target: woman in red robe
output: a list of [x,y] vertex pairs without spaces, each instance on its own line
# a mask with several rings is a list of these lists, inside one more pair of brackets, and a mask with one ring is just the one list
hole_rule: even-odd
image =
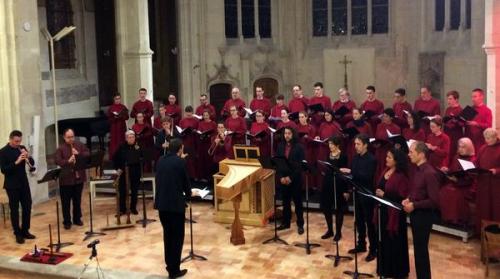
[[[461,113],[462,109],[459,103],[459,93],[456,91],[449,91],[447,94],[447,98],[448,106],[445,111],[443,119],[444,125],[444,130],[445,134],[449,136],[450,140],[450,154],[456,154],[457,148],[457,144],[458,140],[462,138],[464,134],[463,128],[464,126],[462,121],[458,121],[455,117]],[[450,160],[454,159],[450,155]]]
[[327,140],[333,136],[341,136],[341,130],[340,126],[333,118],[333,113],[331,109],[327,109],[324,114],[324,120],[321,124],[318,131],[314,142],[316,145],[316,149],[317,159],[324,161],[328,158],[329,150],[328,144]]
[[108,121],[110,125],[110,135],[109,154],[109,158],[113,158],[113,155],[120,145],[125,142],[125,133],[127,129],[126,120],[129,120],[128,110],[126,106],[121,103],[121,95],[114,95],[114,103],[109,108],[107,113]]
[[441,118],[436,118],[430,121],[430,127],[431,133],[427,137],[426,143],[427,147],[431,150],[428,160],[431,165],[438,169],[442,169],[444,167],[448,167],[449,163],[449,159],[450,141],[449,137],[442,131],[443,125]]
[[[350,128],[353,127],[357,129],[359,133],[360,134],[364,134],[368,136],[369,138],[373,137],[373,133],[371,127],[363,118],[361,112],[358,108],[354,108],[353,107],[352,112],[353,121],[349,122],[346,126],[346,128]],[[346,142],[345,147],[346,152],[348,157],[348,162],[351,162],[353,157],[356,153],[354,146],[354,137],[350,137],[345,139]]]
[[239,144],[245,144],[245,136],[247,128],[246,127],[246,123],[244,119],[238,115],[238,112],[237,107],[233,105],[229,108],[230,116],[225,121],[225,127],[230,134],[231,138],[232,145]]
[[287,106],[284,103],[284,96],[281,94],[276,97],[276,105],[271,108],[269,119],[268,117],[269,123],[272,127],[276,127],[280,120],[281,116],[281,112],[283,109],[288,110]]
[[[469,202],[474,201],[475,185],[475,180],[473,176],[466,172],[464,176],[454,176],[448,175],[446,183],[440,190],[439,194],[441,218],[444,221],[459,225],[466,225],[470,224],[471,218]],[[469,138],[462,138],[458,140],[458,145],[457,153],[451,161],[449,168],[442,168],[447,173],[452,173],[464,170],[458,160],[460,159],[475,163],[475,155],[474,146],[472,142]]]
[[259,147],[260,155],[268,157],[271,155],[271,146],[269,125],[265,121],[265,116],[263,111],[257,110],[255,114],[256,121],[251,124],[250,134],[253,135],[250,139],[250,143],[255,146]]
[[344,107],[349,110],[349,112],[342,116],[335,114],[336,119],[341,126],[342,127],[346,127],[347,124],[353,120],[352,113],[352,109],[356,107],[356,106],[355,102],[350,99],[350,95],[349,91],[345,88],[341,88],[338,92],[339,96],[339,100],[335,101],[332,107],[334,113],[336,112],[343,107]]
[[217,124],[217,133],[211,137],[211,145],[207,153],[212,157],[215,164],[215,172],[217,172],[219,162],[227,158],[234,159],[234,154],[232,146],[233,146],[231,136],[228,136],[225,126],[223,122]]
[[[381,140],[387,141],[389,138],[388,132],[395,135],[400,135],[401,131],[400,127],[393,122],[395,115],[393,108],[388,108],[383,111],[382,122],[377,125],[377,129],[375,134],[375,138]],[[387,153],[391,148],[392,144],[388,143],[380,144],[380,146],[374,145],[375,149],[375,155],[377,162],[377,166],[376,170],[375,177],[380,177],[386,167],[384,163],[386,159]]]
[[184,147],[184,153],[188,154],[186,161],[188,172],[191,178],[196,181],[200,178],[199,173],[196,167],[196,161],[200,158],[197,158],[197,133],[194,131],[198,129],[199,120],[194,117],[193,114],[194,110],[192,106],[186,106],[184,118],[181,119],[179,123],[179,127],[183,130],[190,128],[192,129],[191,132],[181,133],[181,136]]
[[198,132],[201,134],[197,134],[198,141],[197,144],[197,151],[196,149],[199,177],[202,182],[207,182],[213,174],[212,170],[214,169],[212,157],[208,153],[211,143],[211,137],[217,133],[217,125],[211,118],[212,114],[211,114],[210,110],[204,110],[202,114],[203,120],[199,122],[198,127]]
[[[154,139],[153,130],[149,123],[145,121],[144,115],[140,112],[136,114],[136,119],[137,123],[132,126],[132,130],[135,132],[138,144],[142,149],[144,154],[148,154],[153,157]],[[153,158],[145,158],[144,163],[144,168],[143,168],[145,172],[152,172],[152,162]]]
[[477,207],[477,217],[476,226],[478,233],[481,225],[481,220],[487,220],[500,222],[500,142],[497,131],[492,128],[488,128],[483,133],[486,144],[479,150],[477,157],[477,167],[482,169],[489,170],[491,173],[483,173],[478,176],[477,181],[476,203]]
[[153,126],[158,131],[162,129],[162,119],[166,117],[166,110],[164,104],[160,104],[159,109],[159,115],[154,117]]
[[[299,123],[297,126],[297,133],[299,138],[299,142],[301,143],[304,148],[305,152],[305,158],[308,163],[310,167],[315,168],[316,164],[315,143],[314,145],[313,140],[316,136],[316,130],[312,124],[308,123],[308,118],[309,118],[307,113],[302,110],[299,114]],[[318,182],[315,175],[309,172],[306,174],[310,186],[313,188],[318,188]],[[302,187],[305,188],[305,183]]]
[[408,128],[403,129],[403,137],[408,141],[410,140],[421,141],[425,142],[426,138],[426,135],[424,129],[420,126],[422,122],[421,122],[419,117],[417,113],[415,112],[411,112],[409,113],[411,114],[407,115]]

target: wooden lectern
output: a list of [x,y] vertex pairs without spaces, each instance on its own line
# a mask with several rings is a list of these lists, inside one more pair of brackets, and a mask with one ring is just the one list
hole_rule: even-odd
[[269,169],[264,169],[258,161],[259,153],[258,147],[246,146],[234,146],[235,160],[225,159],[219,163],[219,173],[214,175],[215,203],[216,213],[214,221],[224,223],[232,223],[231,242],[234,245],[240,245],[245,243],[242,224],[257,226],[262,226],[266,224],[269,216],[272,214],[273,206],[274,186],[275,180],[274,171]]

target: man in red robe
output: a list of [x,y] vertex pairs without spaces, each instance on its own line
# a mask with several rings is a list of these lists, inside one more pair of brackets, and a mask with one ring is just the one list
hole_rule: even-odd
[[[349,122],[353,120],[352,113],[352,109],[356,107],[356,106],[355,102],[350,99],[350,92],[345,88],[341,88],[338,92],[339,96],[339,100],[335,101],[332,108],[334,112],[336,120],[337,120],[342,127],[345,127]],[[336,112],[342,108],[343,107],[345,107],[349,112],[343,115],[340,115]]]
[[462,108],[459,102],[459,93],[455,90],[447,92],[447,100],[448,106],[445,111],[443,119],[444,123],[444,131],[446,135],[450,138],[450,160],[452,160],[455,153],[456,155],[458,140],[464,136],[463,127],[463,122],[458,120],[456,117],[462,112]]
[[377,126],[381,121],[379,116],[384,112],[384,105],[380,100],[376,99],[376,90],[374,86],[370,85],[366,87],[366,101],[361,104],[360,108],[361,110],[366,112],[370,111],[374,113],[374,115],[370,116],[367,120],[367,122],[371,125],[372,129],[372,131],[376,131],[377,130]]
[[[414,111],[420,114],[426,115],[430,117],[441,115],[440,110],[440,105],[439,101],[433,98],[432,95],[431,90],[429,86],[423,86],[420,91],[420,98],[415,101],[414,106]],[[430,132],[429,123],[429,119],[425,117],[421,118],[421,127],[423,128],[427,136]]]
[[216,119],[216,111],[214,106],[209,103],[207,94],[201,94],[200,97],[200,105],[196,108],[195,113],[196,115],[201,116],[203,115],[204,111],[208,111],[210,116],[210,119],[213,121],[217,120]]
[[130,119],[129,118],[128,109],[121,102],[121,96],[118,94],[114,96],[114,104],[111,105],[108,110],[107,115],[110,126],[110,135],[109,154],[109,158],[112,158],[114,153],[123,142],[125,142],[125,133],[127,129],[126,120]]
[[224,105],[223,109],[221,111],[221,115],[224,119],[230,116],[231,115],[230,110],[230,106],[235,106],[237,109],[238,115],[241,117],[245,117],[246,113],[244,109],[245,105],[246,106],[244,101],[240,98],[240,92],[239,88],[235,87],[234,87],[231,92],[231,99],[227,100]]
[[399,126],[402,130],[406,128],[408,128],[407,117],[407,111],[409,114],[412,110],[412,107],[410,103],[406,101],[406,90],[403,88],[399,88],[394,91],[394,98],[393,109],[395,113],[395,117],[392,121]]
[[490,109],[484,104],[484,90],[477,88],[472,91],[472,98],[473,108],[476,110],[477,114],[472,120],[467,122],[465,128],[465,136],[470,138],[473,142],[477,151],[484,143],[483,131],[488,128],[492,127],[492,113]]
[[284,95],[280,94],[276,97],[276,105],[272,107],[270,115],[271,119],[274,121],[281,117],[281,112],[283,109],[288,110],[288,109],[284,103]]
[[255,91],[255,98],[251,101],[250,106],[251,111],[261,110],[266,118],[269,117],[271,110],[271,106],[272,106],[271,102],[268,98],[264,97],[264,91],[262,87],[260,86],[256,86]]
[[165,105],[166,114],[172,118],[174,123],[174,125],[179,125],[179,124],[181,117],[182,112],[180,106],[176,104],[176,96],[172,94],[171,93],[168,97],[168,104]]
[[307,112],[308,100],[307,98],[303,96],[303,93],[301,85],[295,84],[297,85],[294,85],[292,90],[293,98],[289,101],[288,108],[291,114],[292,113],[303,111]]
[[154,115],[153,104],[150,100],[146,99],[147,91],[145,88],[140,88],[139,91],[139,99],[133,105],[132,109],[130,113],[130,117],[136,119],[135,122],[137,122],[136,116],[140,111],[143,115],[146,123],[148,123],[152,127],[151,118]]
[[500,222],[500,142],[497,131],[492,128],[487,128],[484,132],[485,145],[479,150],[477,157],[477,167],[483,169],[489,170],[491,173],[483,173],[478,176],[477,183],[476,201],[477,211],[477,217],[476,226],[478,233],[481,225],[481,220],[487,220]]
[[323,111],[313,112],[311,114],[311,124],[315,126],[315,128],[319,128],[324,119],[324,112],[332,108],[331,100],[329,97],[324,95],[323,83],[319,82],[314,83],[314,97],[312,97],[309,101],[309,106],[311,106],[317,104],[321,104]]
[[185,149],[183,150],[189,155],[186,159],[187,167],[190,178],[198,181],[199,173],[196,167],[197,155],[196,156],[197,144],[197,135],[195,131],[198,129],[199,122],[200,121],[193,116],[193,110],[192,106],[186,106],[184,118],[181,119],[179,123],[179,127],[183,130],[187,129],[188,127],[192,129],[190,132],[182,133],[181,136],[183,144]]

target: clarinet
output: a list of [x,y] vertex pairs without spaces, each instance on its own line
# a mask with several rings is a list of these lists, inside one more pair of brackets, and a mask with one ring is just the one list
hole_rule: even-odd
[[36,166],[35,168],[30,162],[30,158],[31,160],[32,158],[29,154],[28,150],[23,146],[21,146],[18,148],[21,153],[25,152],[28,156],[24,159],[29,168],[29,171],[32,172],[36,170]]

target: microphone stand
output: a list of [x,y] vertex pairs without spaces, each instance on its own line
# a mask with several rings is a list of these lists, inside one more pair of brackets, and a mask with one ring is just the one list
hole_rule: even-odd
[[142,195],[143,219],[139,220],[136,221],[137,224],[142,224],[142,227],[145,228],[148,224],[157,221],[154,219],[148,219],[147,216],[147,210],[146,206],[144,181],[143,170],[143,158],[140,158],[140,173],[141,171],[140,185],[142,189]]
[[380,203],[376,205],[377,209],[377,214],[378,214],[377,218],[378,228],[378,238],[377,257],[377,275],[378,273],[380,279],[382,279],[383,278],[382,273],[382,267],[381,250],[382,244],[381,225],[381,205]]
[[[344,274],[351,276],[353,279],[357,279],[363,277],[373,278],[373,275],[366,273],[360,273],[358,270],[358,265],[357,252],[355,248],[354,259],[354,271],[344,271]],[[347,179],[351,185],[353,189],[353,194],[354,226],[354,247],[356,247],[357,243],[357,233],[356,202],[356,194],[358,186],[351,180]]]
[[89,192],[89,207],[90,217],[89,215],[90,221],[90,231],[86,231],[85,234],[83,241],[85,241],[92,237],[97,236],[102,236],[107,234],[100,232],[94,232],[93,229],[93,206],[91,192]]
[[305,248],[308,255],[311,254],[311,249],[314,248],[319,247],[322,245],[315,243],[310,243],[309,236],[309,186],[307,172],[311,171],[306,160],[303,160],[301,163],[304,170],[306,174],[305,176],[306,192],[306,209],[305,207],[306,215],[306,243],[299,243],[294,245],[297,247]]
[[[334,261],[334,267],[337,267],[341,260],[352,260],[353,258],[349,256],[341,256],[339,253],[339,247],[338,240],[335,240],[336,253],[335,255],[329,254],[325,256],[326,258],[331,259]],[[336,174],[336,173],[335,169],[332,169],[333,180],[334,194],[334,206],[336,214],[338,214],[338,210],[339,210],[338,206],[337,195]]]

